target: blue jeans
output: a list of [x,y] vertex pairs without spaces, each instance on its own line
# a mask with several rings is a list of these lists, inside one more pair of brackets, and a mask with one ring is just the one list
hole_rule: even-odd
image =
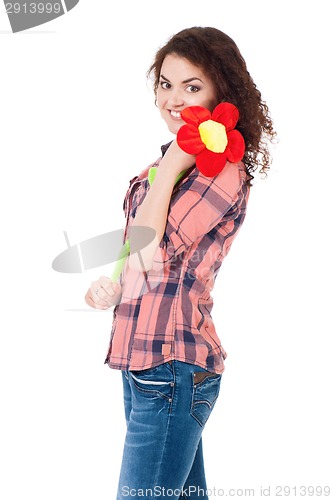
[[137,498],[142,499],[158,498],[173,499],[195,499],[204,500],[208,499],[204,468],[202,444],[202,432],[218,397],[222,375],[210,372],[196,365],[175,360],[145,370],[133,371],[122,371],[125,415],[127,426],[117,496],[117,500]]

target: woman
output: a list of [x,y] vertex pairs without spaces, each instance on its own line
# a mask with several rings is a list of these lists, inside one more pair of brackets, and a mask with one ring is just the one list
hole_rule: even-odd
[[[85,300],[93,308],[106,309],[115,305],[110,345],[105,362],[112,368],[122,370],[125,412],[127,427],[117,498],[131,497],[208,498],[203,463],[202,432],[218,397],[226,353],[219,340],[211,315],[213,301],[210,293],[222,262],[245,218],[251,183],[255,170],[265,174],[271,162],[266,139],[272,140],[275,134],[268,109],[246,68],[246,64],[233,40],[215,28],[194,27],[175,34],[157,53],[147,75],[153,77],[156,102],[170,132],[176,135],[184,123],[179,112],[190,106],[203,106],[211,111],[222,101],[230,102],[238,108],[240,115],[237,128],[244,138],[246,148],[243,161],[227,164],[219,175],[207,178],[195,167],[195,156],[187,154],[180,148],[176,139],[162,147],[162,155],[153,166],[157,168],[154,182],[149,182],[150,166],[131,180],[124,205],[127,220],[125,238],[129,230],[131,252],[118,284],[104,276],[92,283]],[[143,249],[133,228],[143,227],[153,229],[155,238]]]

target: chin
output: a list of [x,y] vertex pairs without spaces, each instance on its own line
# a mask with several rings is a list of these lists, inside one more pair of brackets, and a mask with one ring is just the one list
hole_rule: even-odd
[[177,124],[179,125],[172,124],[168,127],[169,129],[169,130],[172,134],[176,135],[183,124]]

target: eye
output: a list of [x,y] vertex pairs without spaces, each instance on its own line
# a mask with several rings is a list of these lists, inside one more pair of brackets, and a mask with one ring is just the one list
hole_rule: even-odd
[[164,89],[168,89],[171,88],[171,84],[169,82],[163,81],[160,80],[159,83],[160,87]]
[[201,89],[198,87],[193,85],[189,85],[187,88],[187,90],[191,93],[195,93],[199,91]]

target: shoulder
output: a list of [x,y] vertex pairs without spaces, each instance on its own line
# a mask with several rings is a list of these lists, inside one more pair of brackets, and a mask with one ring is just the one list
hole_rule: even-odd
[[196,167],[192,169],[190,173],[185,177],[183,181],[179,186],[179,190],[187,190],[197,192],[201,197],[210,198],[216,198],[220,197],[229,201],[235,201],[239,192],[246,183],[247,179],[247,175],[243,161],[236,163],[227,162],[224,168],[217,176],[211,177],[204,176]]

